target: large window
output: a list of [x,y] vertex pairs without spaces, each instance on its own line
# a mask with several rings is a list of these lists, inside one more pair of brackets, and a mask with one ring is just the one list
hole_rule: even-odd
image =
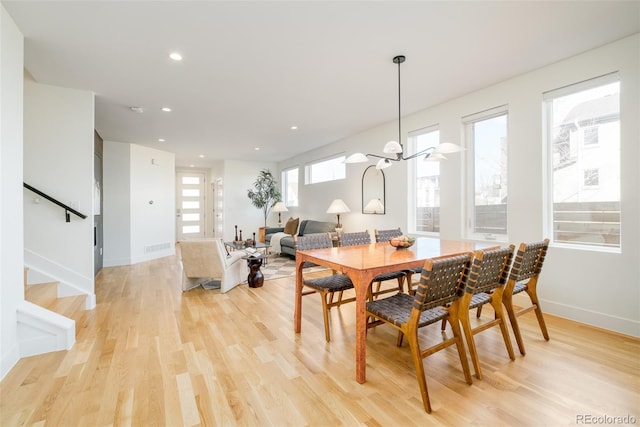
[[[438,233],[440,229],[440,163],[437,161],[425,161],[423,156],[420,156],[413,160],[413,179],[414,222],[412,231],[419,232],[427,232]],[[419,152],[428,148],[437,146],[440,141],[440,132],[435,126],[410,133],[409,138],[409,144],[412,148],[412,152]]]
[[296,168],[289,169],[282,171],[281,177],[282,187],[282,194],[283,200],[286,206],[298,206],[298,194],[299,170],[296,166]]
[[309,163],[305,168],[306,184],[312,184],[329,181],[345,179],[346,175],[346,166],[344,162],[346,156],[340,156],[318,161],[313,163]]
[[548,217],[548,232],[556,243],[620,248],[620,82],[617,74],[613,74],[549,92],[544,95],[545,99],[549,185],[548,194],[550,199]]
[[469,178],[468,188],[470,189],[468,196],[468,237],[490,239],[505,239],[507,235],[507,196],[508,192],[507,169],[507,117],[506,107],[500,107],[491,110],[469,116],[464,119],[468,147],[470,151]]

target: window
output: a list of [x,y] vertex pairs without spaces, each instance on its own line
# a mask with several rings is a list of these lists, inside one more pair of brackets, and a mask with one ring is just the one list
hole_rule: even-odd
[[620,248],[620,84],[618,75],[616,73],[552,91],[544,94],[544,103],[546,118],[546,134],[549,208],[547,228],[555,243],[599,247]]
[[282,195],[285,206],[298,206],[298,182],[299,170],[296,166],[296,168],[285,170],[281,173],[282,191]]
[[[424,161],[424,156],[420,156],[413,160],[412,179],[414,185],[412,198],[414,215],[412,231],[419,232],[424,232],[439,233],[440,215],[440,163],[437,161]],[[436,126],[409,133],[409,145],[411,148],[411,152],[419,152],[428,148],[437,146],[440,141],[440,131]]]
[[584,186],[597,186],[599,183],[599,170],[597,169],[586,169],[584,172]]
[[594,127],[589,127],[584,129],[584,139],[583,141],[584,145],[594,145],[598,144],[598,127],[596,126],[592,126]]
[[312,184],[329,181],[345,179],[346,175],[346,165],[344,162],[346,156],[341,156],[323,160],[313,163],[308,164],[305,169],[306,175],[306,184]]
[[470,116],[464,119],[467,142],[470,153],[468,196],[468,233],[470,237],[491,239],[507,237],[507,200],[508,190],[507,167],[507,117],[506,107],[500,107]]

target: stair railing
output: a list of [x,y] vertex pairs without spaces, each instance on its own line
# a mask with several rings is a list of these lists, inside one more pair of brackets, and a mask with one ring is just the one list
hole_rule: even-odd
[[80,218],[85,219],[87,216],[70,207],[37,189],[23,182],[23,187],[33,192],[55,204],[59,206],[65,210],[65,218],[66,222],[70,222],[70,213],[72,213]]

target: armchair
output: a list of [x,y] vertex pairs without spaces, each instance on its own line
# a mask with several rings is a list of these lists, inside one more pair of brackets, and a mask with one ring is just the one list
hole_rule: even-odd
[[241,258],[246,254],[242,251],[232,251],[228,256],[223,242],[219,239],[202,239],[198,240],[184,240],[179,242],[183,275],[182,286],[184,292],[200,285],[210,279],[220,280],[222,293],[227,292],[245,280],[247,272],[246,262]]

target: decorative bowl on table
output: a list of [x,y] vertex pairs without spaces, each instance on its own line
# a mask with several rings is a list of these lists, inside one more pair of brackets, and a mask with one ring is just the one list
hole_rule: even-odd
[[403,249],[411,247],[415,242],[415,238],[413,237],[403,235],[403,236],[394,237],[389,240],[390,245],[394,247],[396,247],[396,249]]

